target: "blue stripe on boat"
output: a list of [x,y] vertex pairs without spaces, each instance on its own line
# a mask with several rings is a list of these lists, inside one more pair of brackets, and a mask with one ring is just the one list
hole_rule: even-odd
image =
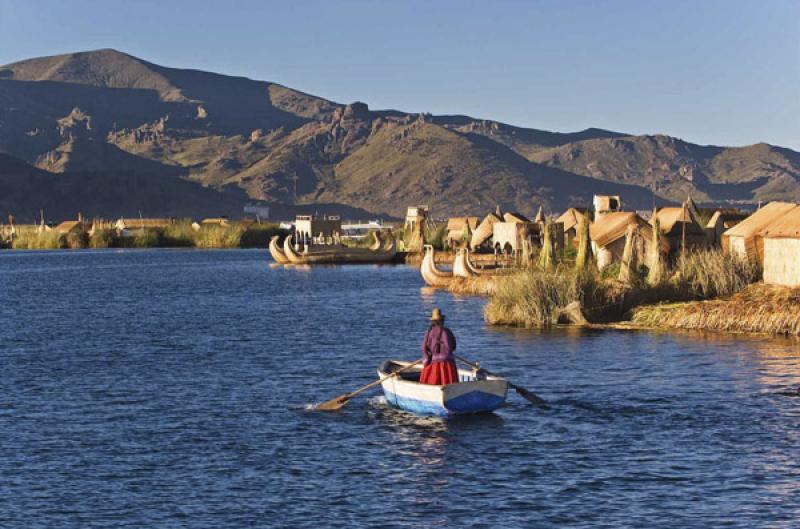
[[473,391],[447,400],[445,404],[448,409],[452,412],[459,413],[471,413],[487,411],[492,411],[500,407],[505,401],[504,397],[480,391]]
[[384,389],[385,398],[388,403],[402,409],[422,415],[433,415],[446,417],[453,414],[487,412],[495,410],[501,406],[506,401],[503,397],[479,391],[470,392],[448,400],[445,407],[436,402],[404,397]]

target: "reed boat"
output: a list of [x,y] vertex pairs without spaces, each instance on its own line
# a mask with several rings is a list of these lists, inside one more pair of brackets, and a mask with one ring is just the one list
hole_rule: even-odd
[[384,241],[378,233],[374,231],[375,242],[368,248],[352,248],[340,244],[322,245],[307,245],[300,249],[295,249],[290,237],[285,238],[283,246],[283,253],[290,264],[337,264],[360,263],[383,263],[392,261],[395,257],[397,252],[396,241],[391,233],[387,234]]
[[289,264],[290,262],[286,255],[280,247],[278,243],[279,236],[277,234],[271,238],[269,245],[269,250],[272,257],[275,262],[279,264]]
[[467,249],[459,249],[454,262],[453,272],[455,276],[467,278],[481,276],[488,276],[508,274],[513,272],[514,268],[478,268],[472,263],[469,256],[471,252]]
[[421,264],[420,271],[424,281],[428,285],[434,287],[447,288],[455,279],[454,273],[440,270],[436,267],[435,260],[435,249],[430,245],[424,245],[425,254]]
[[[388,378],[381,383],[385,398],[388,404],[416,414],[446,417],[457,415],[491,412],[503,406],[506,400],[509,386],[507,381],[502,378],[477,372],[472,370],[458,369],[459,383],[446,385],[437,385],[419,384],[422,367],[418,366]],[[378,376],[384,378],[398,370],[409,366],[411,362],[395,360],[385,360],[378,369]]]

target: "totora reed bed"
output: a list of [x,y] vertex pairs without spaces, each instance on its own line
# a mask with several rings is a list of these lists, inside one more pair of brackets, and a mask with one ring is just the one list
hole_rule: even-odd
[[787,334],[800,334],[800,290],[765,286],[759,282],[761,271],[757,264],[712,248],[688,252],[669,267],[655,284],[647,283],[652,276],[646,267],[641,267],[629,273],[629,280],[623,282],[607,270],[601,273],[592,267],[578,271],[569,263],[563,262],[550,272],[537,267],[523,270],[507,277],[481,277],[454,281],[448,289],[456,293],[487,296],[489,300],[484,309],[484,317],[489,324],[531,327],[546,327],[562,323],[606,323],[628,321],[639,327],[659,327]]
[[779,334],[800,336],[800,289],[757,284],[747,287],[741,292],[725,298],[713,300],[662,304],[639,307],[633,310],[632,323],[643,327],[706,330],[728,332]]

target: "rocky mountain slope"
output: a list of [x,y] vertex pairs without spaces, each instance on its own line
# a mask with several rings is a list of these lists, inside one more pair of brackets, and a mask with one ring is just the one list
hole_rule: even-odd
[[111,49],[27,60],[0,67],[0,151],[28,163],[32,182],[23,187],[19,170],[12,179],[0,165],[0,195],[7,210],[49,200],[61,179],[119,201],[105,206],[148,211],[153,210],[153,195],[118,192],[122,179],[138,179],[175,196],[175,203],[203,204],[203,211],[214,207],[214,196],[219,198],[220,210],[236,209],[249,199],[278,204],[334,204],[400,217],[408,204],[429,203],[437,215],[480,213],[500,206],[531,214],[541,205],[551,211],[590,203],[592,193],[619,193],[628,208],[650,208],[656,200],[682,200],[689,192],[699,201],[753,201],[772,198],[800,200],[800,153],[763,144],[740,148],[702,147],[664,136],[632,136],[596,129],[567,134],[521,128],[465,116],[435,116],[394,111],[372,111],[364,103],[339,104],[272,83],[197,71],[162,67]]

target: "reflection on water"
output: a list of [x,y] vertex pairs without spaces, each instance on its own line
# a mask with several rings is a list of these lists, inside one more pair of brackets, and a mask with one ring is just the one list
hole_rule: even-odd
[[[797,341],[711,334],[604,331],[564,328],[547,331],[487,328],[482,319],[483,299],[423,288],[417,269],[402,266],[272,267],[265,252],[123,251],[0,253],[0,409],[0,527],[504,527],[794,527],[798,518],[800,399],[790,396],[800,384],[800,348]],[[338,413],[307,412],[306,403],[323,401],[373,381],[376,367],[387,357],[415,359],[433,306],[442,307],[458,340],[459,353],[545,397],[551,405],[537,409],[510,392],[508,406],[491,415],[453,419],[422,418],[388,407],[378,393],[356,397]]]

